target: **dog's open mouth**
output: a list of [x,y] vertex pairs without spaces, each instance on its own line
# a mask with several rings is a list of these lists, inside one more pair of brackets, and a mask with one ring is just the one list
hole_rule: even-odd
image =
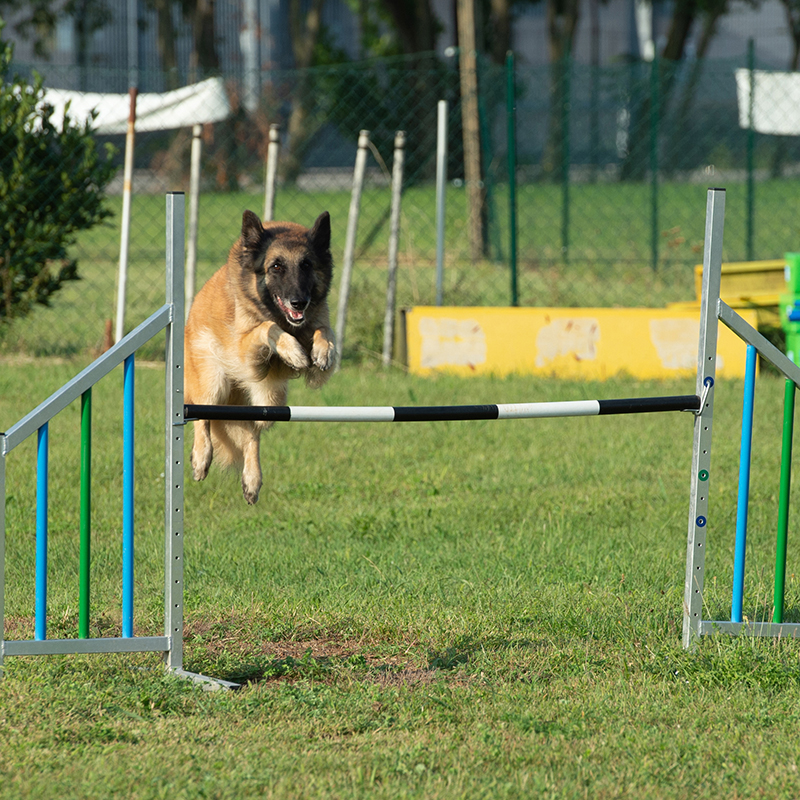
[[300,325],[304,320],[307,305],[300,309],[296,309],[292,307],[291,303],[288,303],[277,295],[274,295],[275,302],[290,323],[296,325]]

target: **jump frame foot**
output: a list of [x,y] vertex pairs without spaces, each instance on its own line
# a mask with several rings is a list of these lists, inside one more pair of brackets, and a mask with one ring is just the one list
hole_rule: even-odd
[[181,669],[170,669],[167,673],[181,679],[188,680],[201,685],[205,691],[214,691],[229,690],[233,691],[241,689],[241,684],[207,676],[200,674],[191,672]]

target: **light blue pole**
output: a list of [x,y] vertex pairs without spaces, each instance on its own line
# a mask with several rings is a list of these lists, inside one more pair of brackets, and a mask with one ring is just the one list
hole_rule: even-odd
[[123,411],[123,546],[122,550],[123,574],[122,599],[122,637],[133,637],[134,531],[134,401],[135,397],[134,364],[134,355],[132,354],[124,360]]
[[35,640],[46,640],[47,582],[48,517],[48,465],[49,431],[48,423],[44,423],[38,430],[37,453],[37,496],[36,519],[35,590]]
[[742,420],[738,496],[731,620],[735,622],[742,622],[745,559],[750,475],[756,363],[756,349],[748,344],[747,348]]

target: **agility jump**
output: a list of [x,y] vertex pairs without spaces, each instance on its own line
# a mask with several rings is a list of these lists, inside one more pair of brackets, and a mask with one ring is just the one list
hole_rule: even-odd
[[[422,407],[263,407],[186,405],[183,398],[184,244],[184,194],[167,194],[166,303],[110,350],[0,436],[0,667],[5,656],[81,653],[161,652],[168,672],[216,687],[236,685],[183,670],[183,641],[184,425],[191,420],[206,419],[325,422],[393,422],[543,418],[679,411],[693,412],[694,434],[684,605],[683,645],[690,648],[701,636],[719,632],[760,636],[800,636],[800,624],[782,623],[792,426],[795,387],[800,384],[800,369],[719,299],[725,193],[721,188],[708,191],[697,381],[695,395],[544,403]],[[133,467],[132,408],[134,352],[161,331],[166,330],[165,473],[165,548],[164,633],[160,636],[133,636],[132,624],[133,540],[133,477],[123,476],[123,636],[89,638],[89,532],[88,528],[90,453],[91,387],[118,365],[125,363],[126,408],[124,464]],[[703,582],[707,532],[717,331],[720,320],[744,340],[748,348],[748,376],[746,380],[734,584],[731,621],[703,620]],[[771,362],[786,377],[786,399],[779,521],[774,618],[773,622],[741,622],[749,479],[749,438],[752,427],[752,400],[756,352]],[[80,397],[85,429],[82,438],[82,504],[79,638],[52,640],[46,636],[47,605],[48,425],[50,419]],[[5,458],[16,446],[36,432],[38,437],[35,638],[23,641],[6,641],[4,618],[5,553]]]

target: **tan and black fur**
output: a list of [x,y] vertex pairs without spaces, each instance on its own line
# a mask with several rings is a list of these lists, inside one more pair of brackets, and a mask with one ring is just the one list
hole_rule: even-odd
[[[332,277],[332,259],[330,251],[330,219],[327,212],[320,215],[311,229],[289,222],[261,222],[253,212],[244,211],[241,234],[231,249],[226,263],[200,290],[192,303],[185,331],[185,391],[186,403],[284,406],[287,402],[288,380],[302,374],[312,388],[326,383],[335,360],[334,336],[330,327],[327,297]],[[195,480],[205,479],[213,457],[223,466],[241,466],[243,494],[248,503],[256,503],[262,483],[259,449],[261,432],[273,423],[201,421],[195,421],[191,462]]]

